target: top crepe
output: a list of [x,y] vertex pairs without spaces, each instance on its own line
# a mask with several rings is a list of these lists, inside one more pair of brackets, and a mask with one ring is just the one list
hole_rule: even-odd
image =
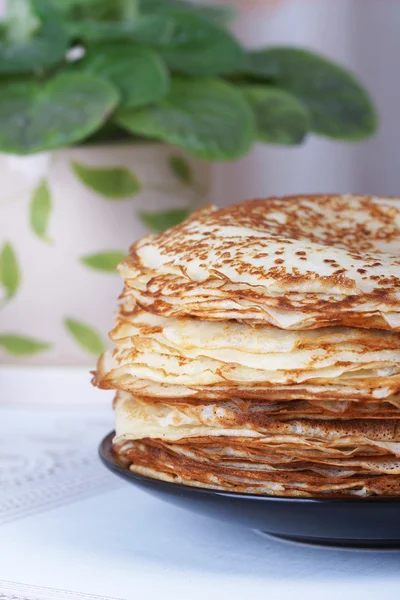
[[130,255],[118,266],[126,284],[123,300],[123,309],[127,314],[137,303],[148,311],[164,316],[190,315],[209,320],[239,319],[261,321],[283,329],[310,329],[327,325],[339,325],[400,331],[400,200],[348,195],[324,196],[320,195],[251,200],[228,208],[210,207],[194,213],[191,218],[159,235],[149,235],[132,246]]

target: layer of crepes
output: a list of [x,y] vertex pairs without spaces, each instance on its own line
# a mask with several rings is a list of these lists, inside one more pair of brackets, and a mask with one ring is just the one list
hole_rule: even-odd
[[[170,482],[233,492],[280,496],[308,497],[313,496],[400,496],[400,458],[371,452],[369,447],[349,440],[345,448],[332,454],[308,455],[300,448],[280,445],[272,446],[264,443],[263,439],[255,439],[222,437],[185,440],[179,444],[146,438],[142,440],[116,444],[114,448],[123,465],[140,474]],[[326,447],[333,447],[333,443],[324,442]]]
[[196,212],[187,221],[158,235],[147,236],[132,246],[130,256],[123,261],[119,268],[126,284],[124,296],[126,312],[137,302],[148,310],[164,316],[192,315],[209,320],[243,319],[267,322],[284,329],[306,329],[331,325],[400,330],[400,200],[344,195],[340,196],[301,196],[248,201],[222,210],[212,207]]
[[274,416],[268,410],[268,403],[242,403],[194,404],[177,401],[173,403],[149,402],[135,399],[128,394],[119,393],[116,403],[116,433],[114,447],[121,461],[135,472],[173,482],[238,492],[287,496],[335,495],[400,495],[400,432],[399,421],[395,419],[347,418],[326,415],[322,418],[291,418],[281,413]]
[[117,346],[113,353],[103,355],[99,361],[95,382],[99,387],[124,390],[145,397],[173,397],[221,400],[234,398],[275,399],[327,399],[386,398],[400,391],[400,335],[396,333],[348,328],[327,328],[303,331],[285,331],[266,325],[252,326],[234,321],[220,322],[199,322],[194,318],[166,318],[136,309],[131,315],[120,316],[111,336]]
[[[263,444],[272,446],[291,445],[324,452],[324,447],[337,448],[345,447],[350,443],[370,446],[370,451],[381,453],[389,452],[400,456],[400,409],[393,403],[384,403],[382,408],[379,403],[349,403],[343,408],[334,402],[310,403],[305,401],[281,403],[253,402],[192,403],[179,401],[151,401],[133,397],[129,393],[119,392],[115,401],[116,421],[116,443],[147,438],[175,442],[198,438],[229,437],[248,438],[249,442],[254,439],[262,439]],[[369,415],[375,411],[386,416],[377,419]],[[321,411],[322,416],[307,414],[307,410]],[[354,411],[358,412],[357,417],[353,417]]]
[[176,401],[145,401],[119,391],[115,402],[116,418],[116,434],[113,441],[115,450],[123,464],[134,472],[172,482],[237,492],[285,496],[312,496],[318,495],[341,496],[400,495],[400,429],[398,399],[388,402],[316,402],[298,401],[274,403],[264,402],[237,402],[207,403]]
[[210,425],[210,419],[217,419],[220,426],[235,423],[235,427],[242,426],[246,422],[250,428],[254,423],[257,427],[265,420],[276,417],[281,420],[296,419],[365,419],[400,419],[400,396],[393,396],[386,401],[370,399],[365,401],[347,400],[297,400],[283,401],[230,400],[219,402],[202,402],[196,399],[184,400],[177,398],[163,400],[135,397],[126,392],[117,392],[114,401],[114,408],[118,407],[118,431],[124,430],[130,438],[136,433],[135,437],[153,437],[154,433],[165,433],[162,428],[168,423],[177,427],[185,424],[202,423]]

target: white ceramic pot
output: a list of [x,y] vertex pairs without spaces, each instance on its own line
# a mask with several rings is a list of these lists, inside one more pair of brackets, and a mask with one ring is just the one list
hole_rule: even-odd
[[123,285],[113,267],[120,256],[127,253],[130,244],[153,229],[166,228],[189,211],[208,203],[210,169],[208,164],[188,158],[180,150],[159,144],[121,145],[76,147],[49,154],[26,157],[0,156],[0,360],[6,363],[78,365],[93,364],[95,356],[107,342],[107,333],[112,326],[116,299]]

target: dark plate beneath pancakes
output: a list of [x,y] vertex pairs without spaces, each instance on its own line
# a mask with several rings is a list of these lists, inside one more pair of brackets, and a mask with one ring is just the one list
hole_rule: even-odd
[[113,431],[103,439],[99,448],[100,458],[107,468],[127,481],[164,500],[187,510],[217,519],[230,522],[261,531],[282,539],[311,544],[319,544],[340,547],[400,549],[400,498],[348,498],[343,499],[311,498],[288,498],[226,492],[171,483],[133,473],[121,463],[112,448]]

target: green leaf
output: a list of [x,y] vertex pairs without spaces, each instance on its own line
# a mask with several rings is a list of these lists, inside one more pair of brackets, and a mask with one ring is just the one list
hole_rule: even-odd
[[295,97],[284,91],[274,88],[269,88],[265,86],[246,86],[244,89],[245,94],[254,112],[257,128],[257,138],[261,141],[273,144],[281,144],[288,145],[299,144],[303,141],[309,128],[309,116],[308,112],[305,108]]
[[119,251],[105,251],[103,252],[97,253],[81,257],[81,262],[88,267],[92,269],[113,273],[117,273],[116,268],[119,263],[126,257],[126,253]]
[[190,185],[193,181],[193,175],[191,167],[188,162],[185,158],[179,155],[173,155],[168,158],[168,164],[170,169],[176,178],[182,183],[186,185]]
[[128,25],[133,29],[131,39],[139,43],[147,44],[151,46],[161,44],[170,39],[174,24],[166,15],[157,15],[146,15],[140,16],[132,23]]
[[86,324],[68,317],[64,322],[64,323],[68,331],[77,343],[85,350],[89,353],[94,355],[98,355],[105,351],[106,346],[100,334],[94,329]]
[[360,140],[370,136],[376,131],[377,120],[371,100],[366,92],[352,75],[336,64],[322,57],[305,50],[293,48],[278,47],[259,51],[250,54],[248,72],[258,77],[266,78],[269,83],[286,90],[298,98],[309,111],[311,121],[310,128],[316,133],[333,138],[347,140]]
[[165,66],[161,59],[150,49],[133,45],[107,44],[93,47],[88,53],[84,60],[76,64],[78,68],[108,80],[120,91],[122,105],[127,108],[141,107],[158,100],[167,94],[169,86],[169,77]]
[[229,84],[220,80],[201,78],[203,79],[173,79],[170,94],[156,105],[134,111],[130,110],[117,112],[117,123],[132,133],[162,140],[181,147],[199,158],[219,160],[235,159],[247,153],[253,142],[255,133],[254,120],[250,107],[239,91]]
[[166,15],[145,15],[139,17],[133,22],[103,21],[97,21],[89,19],[68,23],[68,30],[71,37],[76,38],[85,42],[94,42],[96,43],[107,42],[130,41],[152,45],[156,45],[166,43],[170,40],[174,27],[173,21]]
[[197,11],[201,16],[221,25],[228,25],[234,20],[237,15],[236,11],[233,7],[229,6],[217,5],[215,6],[211,5],[195,6]]
[[145,14],[130,22],[109,22],[87,21],[69,24],[70,34],[80,39],[99,42],[112,41],[133,41],[157,47],[170,68],[185,74],[202,75],[215,75],[235,72],[244,67],[245,59],[245,53],[237,41],[222,27],[210,21],[197,12],[170,7],[168,2],[167,10],[160,10],[160,15]]
[[183,74],[206,76],[211,76],[236,72],[241,70],[245,62],[245,54],[238,42],[223,28],[198,15],[183,11],[169,11],[168,15],[173,19],[174,29],[168,44],[160,46],[159,50],[170,68]]
[[59,9],[64,11],[68,11],[72,8],[82,6],[95,7],[99,4],[103,2],[103,0],[53,0],[53,2]]
[[46,180],[42,180],[34,192],[30,205],[30,224],[33,231],[38,237],[44,241],[49,243],[50,241],[47,235],[47,229],[52,208],[50,191]]
[[111,199],[122,199],[130,197],[140,191],[141,187],[140,183],[136,175],[126,167],[122,166],[110,167],[103,166],[99,167],[94,167],[73,161],[72,167],[76,175],[82,183],[104,197]]
[[0,347],[2,347],[10,354],[17,356],[24,356],[33,355],[51,348],[51,344],[32,338],[21,336],[17,334],[2,334],[0,337]]
[[[0,74],[10,74],[40,72],[53,66],[62,61],[68,48],[69,39],[67,33],[55,11],[51,10],[51,3],[35,0],[33,4],[35,9],[35,14],[31,20],[30,24],[24,24],[18,19],[19,26],[35,31],[35,36],[27,38],[26,32],[16,31],[16,19],[13,26],[14,32],[13,36],[15,43],[10,44],[9,41],[0,40]],[[41,26],[37,27],[37,17],[39,18]],[[17,0],[11,0],[10,4],[14,5]],[[20,42],[15,38],[19,36]],[[24,35],[25,39],[20,39]]]
[[38,152],[68,146],[81,140],[98,129],[118,103],[118,93],[112,85],[92,75],[81,73],[55,75],[45,86],[37,80],[17,83],[0,83],[0,152],[23,154]]
[[6,299],[8,300],[16,294],[20,284],[20,273],[17,258],[14,250],[11,244],[7,241],[4,245],[0,254],[0,281],[6,293]]
[[139,212],[139,216],[142,222],[151,230],[157,233],[165,231],[165,230],[178,224],[185,220],[190,215],[191,211],[187,209],[170,209],[170,210],[158,212]]
[[211,21],[222,24],[226,24],[233,20],[236,15],[236,11],[231,6],[201,4],[201,5],[188,3],[186,0],[168,0],[168,3],[164,0],[143,0],[141,4],[142,11],[152,11],[163,12],[167,14],[172,10],[178,9],[197,14]]

